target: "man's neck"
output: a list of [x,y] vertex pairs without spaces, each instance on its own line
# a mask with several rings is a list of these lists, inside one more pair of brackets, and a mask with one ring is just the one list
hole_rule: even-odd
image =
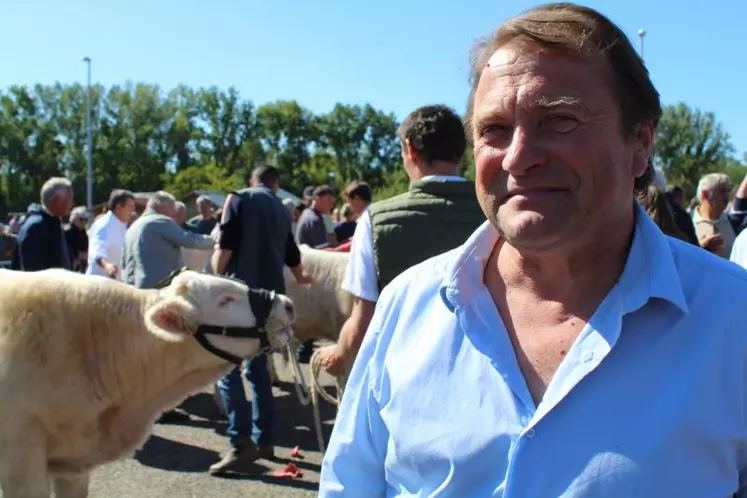
[[716,221],[719,217],[714,208],[710,204],[706,203],[702,203],[696,207],[696,209],[701,217],[707,220]]
[[415,165],[413,173],[411,176],[411,181],[418,181],[425,177],[434,176],[458,176],[458,165],[451,163],[441,161],[437,161],[426,165]]
[[619,279],[627,259],[634,229],[634,215],[618,221],[614,226],[625,228],[612,236],[598,237],[589,237],[589,241],[566,251],[535,253],[518,250],[500,239],[488,263],[488,268],[496,268],[507,291],[515,290],[529,292],[539,299],[567,303],[572,307],[577,307],[572,303],[591,302],[598,304]]

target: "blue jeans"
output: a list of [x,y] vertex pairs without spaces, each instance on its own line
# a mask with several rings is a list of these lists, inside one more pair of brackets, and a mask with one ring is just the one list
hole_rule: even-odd
[[236,447],[246,444],[250,440],[258,446],[273,446],[273,429],[275,414],[275,409],[271,383],[267,365],[267,355],[261,355],[250,360],[245,361],[243,365],[243,372],[249,382],[252,393],[252,415],[250,428],[249,405],[245,393],[240,372],[238,367],[218,381],[218,388],[228,415],[228,428],[227,432],[232,446]]

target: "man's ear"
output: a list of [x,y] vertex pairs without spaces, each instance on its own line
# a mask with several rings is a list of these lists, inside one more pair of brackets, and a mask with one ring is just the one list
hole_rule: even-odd
[[194,334],[195,330],[193,317],[196,311],[193,306],[186,301],[180,298],[168,297],[154,304],[147,309],[144,317],[146,326],[149,331],[162,338],[169,341],[179,341]]

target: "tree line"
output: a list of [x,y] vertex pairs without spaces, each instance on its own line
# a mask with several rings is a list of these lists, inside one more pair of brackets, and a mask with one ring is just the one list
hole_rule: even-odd
[[[396,117],[367,105],[336,105],[330,112],[316,115],[293,100],[277,101],[257,106],[233,88],[223,90],[216,87],[195,89],[182,85],[167,92],[156,85],[129,83],[108,88],[98,85],[92,87],[94,203],[104,202],[113,188],[127,188],[136,192],[149,192],[164,188],[179,198],[196,189],[222,191],[243,187],[246,172],[257,163],[272,163],[280,168],[282,187],[298,194],[305,185],[327,183],[339,190],[352,179],[369,181],[378,197],[385,197],[407,189],[408,181],[402,168]],[[57,84],[53,85],[12,86],[0,92],[0,213],[24,210],[29,203],[38,201],[40,186],[48,177],[62,175],[72,179],[77,205],[86,203],[86,86]],[[743,164],[735,158],[733,145],[713,115],[681,104],[666,107],[656,139],[657,160],[663,164],[670,180],[692,190],[701,174],[712,171],[725,171],[741,180]],[[468,153],[462,166],[468,177],[473,175],[472,157]]]

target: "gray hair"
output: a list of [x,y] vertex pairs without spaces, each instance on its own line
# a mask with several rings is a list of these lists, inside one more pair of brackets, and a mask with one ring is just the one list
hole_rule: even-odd
[[71,223],[75,222],[79,220],[88,220],[89,216],[86,207],[82,206],[78,206],[73,209],[70,214],[69,219]]
[[208,204],[212,205],[211,201],[205,196],[204,195],[200,195],[196,200],[196,204],[199,205],[203,203],[208,203]]
[[54,177],[49,179],[42,185],[40,193],[41,203],[46,208],[53,199],[64,191],[72,191],[72,184],[70,180],[64,177]]
[[720,187],[731,187],[731,182],[729,176],[723,173],[711,173],[703,176],[700,180],[697,187],[697,193],[696,197],[700,198],[702,192],[706,192],[710,195],[714,193]]
[[147,203],[147,208],[157,211],[159,207],[168,204],[175,204],[176,200],[173,195],[165,191],[158,191],[151,195]]
[[186,206],[184,202],[180,201],[176,201],[175,203],[175,207],[177,211],[186,211]]

